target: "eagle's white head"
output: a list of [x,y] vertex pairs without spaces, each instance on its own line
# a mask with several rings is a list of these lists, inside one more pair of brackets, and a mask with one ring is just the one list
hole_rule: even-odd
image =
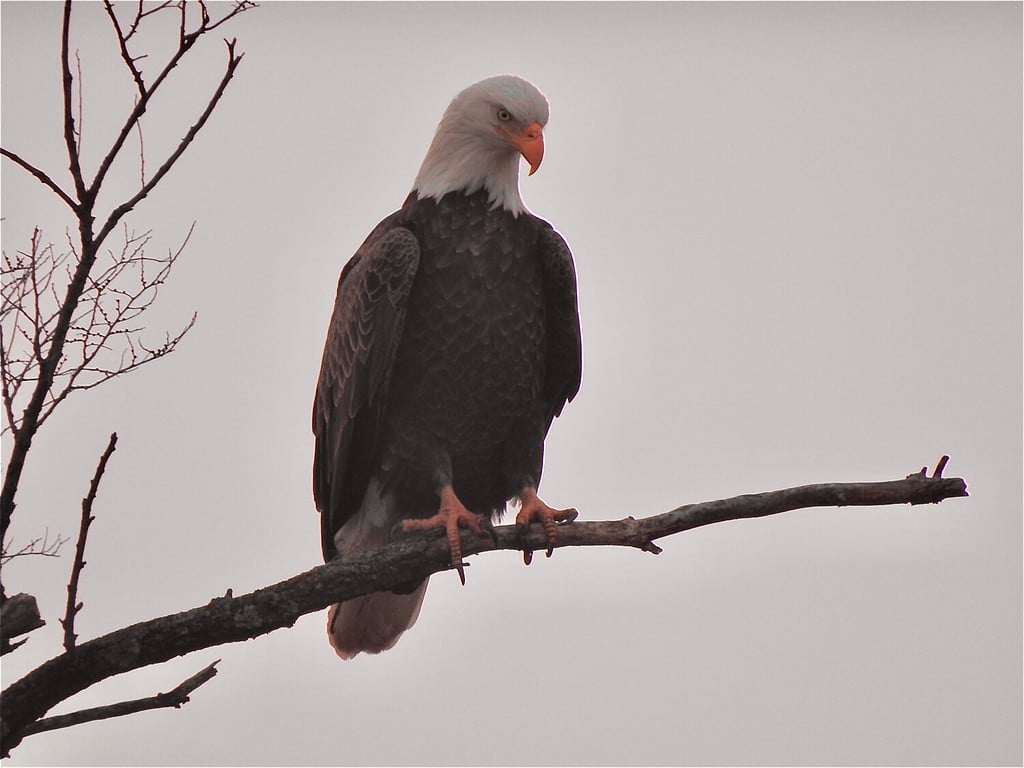
[[422,198],[431,197],[439,199],[448,192],[461,191],[470,194],[484,188],[494,208],[501,207],[517,216],[526,210],[519,192],[519,156],[524,157],[530,166],[530,175],[540,166],[544,149],[542,130],[548,121],[549,109],[547,100],[537,88],[525,79],[512,75],[499,75],[485,79],[466,88],[453,99],[441,119],[412,189]]

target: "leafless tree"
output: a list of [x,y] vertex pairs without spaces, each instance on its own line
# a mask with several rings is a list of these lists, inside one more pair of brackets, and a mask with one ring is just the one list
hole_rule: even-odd
[[[255,4],[247,0],[236,2],[215,19],[204,2],[134,3],[127,14],[105,1],[102,8],[111,22],[122,61],[134,82],[134,103],[92,175],[82,165],[82,67],[79,55],[70,48],[73,3],[64,2],[60,34],[61,91],[64,148],[70,174],[70,185],[7,147],[0,148],[0,154],[43,184],[70,210],[72,223],[61,248],[45,240],[39,228],[34,229],[25,248],[3,254],[0,299],[0,399],[4,411],[5,465],[0,497],[0,565],[22,556],[56,556],[67,537],[45,533],[19,545],[7,538],[22,474],[35,436],[70,393],[90,389],[171,353],[195,323],[195,314],[180,328],[152,341],[145,338],[142,315],[151,307],[193,232],[190,227],[177,250],[156,257],[147,252],[151,233],[133,231],[123,219],[154,190],[194,140],[212,114],[241,61],[233,40],[226,40],[227,64],[204,108],[148,178],[142,135],[142,117],[183,58],[200,40]],[[25,592],[9,597],[0,583],[3,624],[0,633],[0,653],[8,653],[21,645],[10,640],[43,625],[35,600]],[[135,149],[131,137],[138,136],[138,187],[107,211],[96,204],[116,161]],[[155,17],[175,19],[165,27],[175,33],[172,51],[162,66],[151,65],[144,53],[133,51],[138,32]],[[65,626],[66,647],[73,646],[74,590],[83,561],[79,553],[73,568]],[[97,484],[116,437],[112,439],[93,484]],[[78,546],[83,547],[88,515],[84,515]]]
[[[146,254],[149,233],[135,234],[124,225],[124,242],[117,251],[102,248],[128,212],[149,195],[185,151],[211,115],[242,58],[233,41],[227,41],[228,66],[206,107],[148,181],[142,169],[137,191],[105,214],[96,208],[96,200],[116,159],[122,154],[133,131],[141,131],[141,119],[163,83],[198,40],[253,4],[239,1],[219,20],[212,19],[204,2],[197,3],[199,21],[190,20],[190,4],[165,2],[146,10],[139,1],[126,32],[111,2],[103,4],[114,28],[124,63],[132,75],[137,91],[135,105],[90,180],[81,164],[81,99],[75,100],[75,78],[71,70],[70,39],[72,4],[65,2],[61,32],[61,51],[64,139],[73,189],[65,189],[51,175],[9,149],[0,149],[2,155],[34,176],[68,206],[75,220],[76,236],[69,235],[66,249],[57,250],[52,243],[43,244],[38,228],[32,233],[28,249],[3,257],[2,332],[0,342],[5,431],[13,440],[0,494],[0,537],[7,552],[7,534],[24,465],[36,433],[70,392],[92,388],[171,352],[192,325],[196,316],[180,331],[151,346],[141,339],[139,318],[151,305],[182,249],[157,259]],[[161,12],[177,12],[177,49],[156,76],[148,82],[129,46],[144,20]],[[145,157],[140,145],[140,168],[144,169]]]
[[[147,347],[139,339],[135,322],[152,302],[178,254],[155,260],[144,254],[149,234],[135,235],[125,229],[124,247],[104,265],[101,249],[128,212],[151,193],[187,149],[215,109],[241,61],[233,40],[226,40],[227,66],[207,105],[149,179],[141,171],[139,189],[106,213],[96,209],[97,198],[115,161],[125,151],[129,137],[140,128],[144,113],[178,64],[197,42],[254,4],[246,0],[236,3],[219,19],[212,18],[205,3],[164,2],[147,9],[139,2],[127,29],[109,0],[103,4],[114,28],[123,61],[136,85],[136,102],[90,180],[81,163],[81,110],[76,115],[75,78],[72,72],[70,42],[72,2],[65,2],[61,31],[63,134],[73,189],[65,189],[53,176],[4,146],[0,154],[35,177],[68,206],[75,220],[76,236],[69,237],[68,250],[58,254],[52,245],[42,245],[38,230],[30,238],[30,248],[12,257],[4,256],[3,399],[7,430],[14,439],[0,492],[0,539],[6,540],[21,476],[34,436],[59,403],[74,390],[90,388],[170,352],[192,324],[157,346]],[[155,76],[147,76],[140,67],[142,56],[131,53],[132,40],[146,20],[166,11],[178,14],[176,49]],[[101,362],[101,354],[111,352],[118,356],[112,363]],[[130,286],[121,281],[134,273],[137,282]]]
[[[163,257],[146,256],[149,232],[136,233],[122,220],[169,172],[211,116],[241,60],[233,40],[227,41],[227,65],[205,108],[149,179],[141,146],[138,190],[106,213],[96,210],[96,199],[111,167],[139,125],[148,105],[184,56],[202,38],[254,4],[240,1],[215,20],[203,2],[136,3],[131,14],[121,15],[109,1],[103,4],[136,92],[136,103],[90,181],[80,162],[81,99],[76,100],[75,82],[82,74],[76,53],[74,75],[69,40],[73,3],[65,1],[61,31],[61,52],[64,140],[73,186],[65,190],[51,175],[5,147],[1,154],[39,180],[70,208],[77,232],[59,249],[34,230],[25,249],[3,257],[4,278],[0,348],[5,434],[12,438],[0,499],[2,537],[5,542],[25,461],[37,431],[72,392],[90,389],[170,353],[192,327],[195,318],[155,343],[144,341],[140,316],[151,306],[185,244]],[[55,706],[106,678],[216,645],[243,641],[293,624],[297,618],[338,602],[453,568],[443,535],[410,537],[352,559],[330,563],[243,596],[224,595],[191,610],[134,624],[79,643],[74,619],[82,608],[78,588],[97,489],[118,442],[112,433],[84,497],[63,618],[63,650],[1,692],[0,753],[7,755],[27,736],[82,723],[161,707],[178,707],[217,672],[214,661],[167,693],[54,716],[46,715]],[[943,457],[930,475],[925,468],[898,481],[820,484],[689,505],[651,517],[600,522],[576,522],[559,526],[556,546],[628,546],[657,555],[661,538],[710,523],[776,514],[801,507],[932,503],[967,494],[963,479],[941,477],[948,457]],[[467,556],[499,549],[521,550],[528,563],[534,550],[550,548],[541,527],[499,526],[487,537],[463,531],[462,550]],[[177,42],[173,54],[155,74],[142,68],[143,55],[133,51],[133,40],[144,23],[176,13]],[[44,624],[34,598],[27,594],[1,595],[3,599],[0,645],[6,654],[25,641],[10,642]],[[23,555],[55,555],[65,538],[47,533],[19,547],[5,545],[2,563]],[[118,248],[103,248],[116,230],[123,234]]]

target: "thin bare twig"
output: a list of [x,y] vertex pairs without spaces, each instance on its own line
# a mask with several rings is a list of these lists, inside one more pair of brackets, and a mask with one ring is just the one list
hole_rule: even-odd
[[[136,323],[153,304],[195,229],[193,222],[179,247],[164,257],[149,257],[144,251],[151,237],[148,232],[137,235],[125,227],[124,244],[118,253],[109,252],[109,261],[100,260],[87,279],[65,337],[65,350],[53,377],[36,425],[41,426],[69,393],[93,388],[114,377],[136,369],[173,351],[195,322],[195,313],[178,333],[165,332],[163,341],[155,344],[144,341],[141,334],[145,327]],[[0,339],[0,370],[2,374],[2,398],[6,424],[3,430],[15,433],[19,426],[15,404],[23,384],[37,381],[52,344],[62,302],[56,294],[55,283],[66,260],[75,252],[71,243],[68,252],[57,254],[52,244],[41,246],[39,229],[34,230],[29,249],[15,253],[13,257],[3,254],[2,316],[5,324]]]
[[69,56],[70,51],[69,46],[72,0],[65,0],[61,33],[61,53],[62,87],[64,114],[64,136],[69,166],[79,203],[86,209],[91,208],[91,200],[85,184],[80,161],[79,147],[76,137],[76,130],[72,104],[73,100],[73,77],[71,72]]
[[104,0],[104,7],[113,25],[118,42],[122,58],[135,82],[140,98],[144,98],[146,94],[146,87],[140,70],[136,67],[135,60],[128,51],[128,39],[134,34],[143,15],[141,0],[137,13],[136,18],[127,35],[123,32],[112,4],[109,0]]
[[[29,724],[41,718],[52,706],[108,677],[208,647],[247,640],[293,624],[301,616],[325,608],[334,603],[422,579],[436,572],[453,568],[445,535],[405,537],[377,550],[344,560],[338,559],[271,586],[237,597],[227,594],[192,610],[132,625],[77,646],[74,653],[55,657],[7,688],[2,694],[5,715],[0,724],[0,751],[5,755],[21,741]],[[596,522],[575,522],[558,527],[556,546],[627,546],[651,552],[653,540],[711,523],[764,516],[808,507],[937,503],[943,499],[967,496],[966,484],[961,478],[913,477],[889,482],[819,484],[688,505],[649,518]],[[540,525],[521,532],[514,524],[493,528],[493,536],[462,532],[462,548],[466,556],[499,549],[525,551],[545,549],[550,545]]]
[[5,541],[0,559],[0,564],[5,564],[16,558],[32,556],[51,557],[59,557],[59,551],[69,539],[58,534],[54,540],[50,540],[48,528],[46,528],[43,535],[32,539],[15,551],[11,552],[11,545]]
[[170,691],[149,697],[77,711],[72,713],[40,719],[26,729],[26,736],[51,730],[73,726],[102,719],[107,719],[159,708],[179,708],[190,700],[190,694],[217,674],[216,666],[220,660],[218,659],[196,674],[187,679]]
[[69,653],[74,649],[77,636],[74,631],[74,621],[83,604],[77,601],[77,596],[80,574],[86,563],[84,556],[88,530],[93,521],[92,506],[108,461],[116,447],[117,434],[112,432],[105,450],[100,459],[91,482],[87,495],[82,502],[81,520],[74,561],[67,589],[68,596],[64,618],[60,622],[64,631],[64,649]]
[[[126,41],[131,39],[137,31],[140,24],[143,19],[166,9],[178,5],[174,0],[165,0],[157,5],[147,10],[143,10],[143,0],[138,0],[136,14],[135,18],[125,37]],[[135,57],[137,59],[142,57]]]
[[139,147],[140,184],[144,187],[146,183],[145,162],[145,154],[143,130],[141,119],[136,125],[138,135]]
[[[13,401],[21,382],[21,379],[10,379],[7,375],[1,375],[0,380],[0,393],[2,397],[6,426],[3,431],[10,430],[16,437],[16,420],[13,410]],[[3,335],[0,333],[0,370],[5,374],[9,369],[9,360]]]
[[78,151],[81,155],[83,144],[84,120],[84,110],[83,99],[84,81],[82,73],[81,58],[78,50],[75,50],[77,82],[77,101],[78,111],[76,131]]

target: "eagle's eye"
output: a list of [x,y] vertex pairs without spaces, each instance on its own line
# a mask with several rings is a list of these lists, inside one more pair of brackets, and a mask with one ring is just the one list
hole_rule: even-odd
[[512,116],[510,112],[503,107],[499,107],[496,114],[498,119],[503,122],[511,120]]

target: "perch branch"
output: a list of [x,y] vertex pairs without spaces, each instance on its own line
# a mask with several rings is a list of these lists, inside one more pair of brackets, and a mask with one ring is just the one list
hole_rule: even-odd
[[25,735],[31,735],[46,731],[69,727],[97,720],[123,716],[157,708],[178,708],[190,701],[190,694],[217,674],[217,660],[170,691],[152,696],[78,711],[72,713],[40,719],[27,727]]
[[74,561],[67,589],[68,595],[65,616],[60,622],[64,630],[64,639],[63,644],[66,651],[70,652],[74,649],[77,636],[74,631],[75,617],[82,607],[82,603],[77,602],[77,596],[80,574],[86,563],[84,556],[88,530],[94,518],[92,514],[92,506],[98,491],[99,484],[105,471],[108,460],[116,448],[117,434],[112,432],[105,450],[100,459],[89,488],[87,495],[82,502],[81,520]]
[[[0,750],[5,756],[25,738],[27,728],[56,704],[102,680],[132,670],[220,644],[244,641],[293,624],[300,616],[324,609],[334,603],[427,577],[433,573],[452,568],[448,546],[443,534],[402,538],[378,550],[345,560],[336,560],[275,584],[235,598],[230,591],[201,607],[132,625],[76,646],[73,652],[55,657],[8,687],[2,694],[4,717],[0,726]],[[913,476],[892,482],[819,484],[688,505],[648,518],[598,522],[577,522],[559,526],[556,546],[629,546],[656,553],[653,540],[715,522],[765,516],[808,507],[936,503],[947,498],[967,496],[966,482],[959,478]],[[493,536],[462,533],[462,549],[468,555],[499,549],[526,551],[549,547],[539,524],[523,532],[508,524],[493,529]]]

